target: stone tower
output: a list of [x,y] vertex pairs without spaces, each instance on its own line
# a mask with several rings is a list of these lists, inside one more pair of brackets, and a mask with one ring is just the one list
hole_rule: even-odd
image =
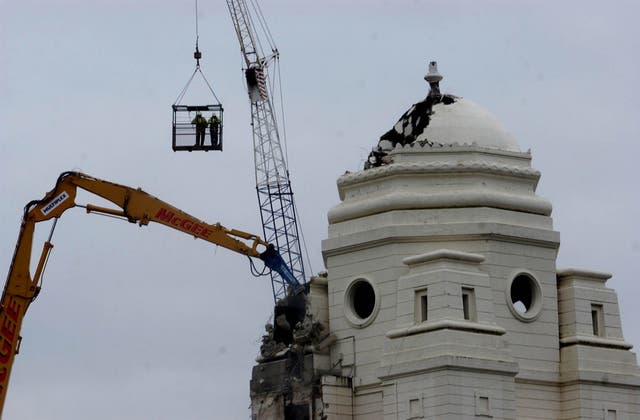
[[[327,275],[311,281],[310,313],[329,327],[330,347],[322,352],[312,346],[306,352],[307,384],[315,390],[308,395],[308,418],[349,419],[640,419],[640,374],[631,345],[623,340],[616,294],[605,285],[610,274],[577,269],[559,269],[555,266],[560,234],[552,228],[551,203],[535,194],[540,173],[531,167],[531,158],[488,112],[465,98],[440,93],[438,71],[432,62],[426,78],[432,88],[425,100],[412,106],[378,142],[363,170],[341,176],[338,181],[341,202],[329,212],[328,238],[322,243]],[[264,402],[265,390],[254,386],[262,377],[254,370],[251,400]],[[304,392],[298,394],[298,408],[305,401]]]

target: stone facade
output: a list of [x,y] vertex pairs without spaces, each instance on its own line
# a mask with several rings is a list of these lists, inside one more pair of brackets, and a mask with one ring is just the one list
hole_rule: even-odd
[[[561,237],[553,228],[550,203],[535,193],[540,173],[531,167],[531,153],[519,151],[517,144],[493,119],[470,125],[480,114],[474,105],[454,96],[448,104],[434,101],[429,116],[439,141],[422,141],[416,132],[411,143],[382,144],[367,169],[339,177],[338,185],[341,202],[329,212],[328,238],[322,244],[327,274],[312,281],[308,310],[329,327],[331,339],[326,351],[308,349],[306,366],[311,369],[307,379],[308,418],[319,419],[585,419],[640,419],[640,374],[635,355],[623,337],[616,293],[605,286],[610,274],[573,269],[557,270],[556,259]],[[251,387],[255,418],[294,418],[259,415],[255,409],[258,399],[263,400],[267,390]],[[438,112],[446,108],[445,119],[437,122]]]
[[[531,154],[473,145],[398,145],[390,154],[391,164],[342,176],[338,182],[342,202],[329,212],[329,238],[322,243],[328,277],[330,330],[338,337],[331,358],[353,382],[354,406],[376,394],[383,410],[360,416],[356,410],[351,418],[428,419],[492,418],[499,419],[640,419],[640,374],[630,345],[623,340],[615,291],[605,288],[606,274],[555,268],[560,235],[552,229],[551,204],[534,193],[540,174],[530,167]],[[371,311],[359,312],[353,300],[374,296]],[[353,284],[369,284],[374,295],[354,294]]]

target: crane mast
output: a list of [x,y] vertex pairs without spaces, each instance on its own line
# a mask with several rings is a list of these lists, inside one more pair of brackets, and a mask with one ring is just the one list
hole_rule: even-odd
[[[305,276],[299,232],[292,189],[286,162],[282,149],[278,127],[269,90],[268,66],[279,59],[278,49],[271,43],[271,50],[267,56],[263,54],[261,44],[256,32],[252,16],[244,0],[226,0],[240,45],[244,63],[244,68],[248,92],[251,105],[251,120],[255,169],[256,187],[265,240],[275,245],[300,284],[305,284]],[[276,273],[272,272],[271,276],[274,298],[276,302],[287,294],[287,282]],[[251,3],[257,14],[258,24],[265,28],[265,23],[260,14],[257,4]]]

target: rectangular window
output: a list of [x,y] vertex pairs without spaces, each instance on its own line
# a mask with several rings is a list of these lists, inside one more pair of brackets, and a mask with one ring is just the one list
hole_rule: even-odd
[[426,289],[422,289],[415,292],[415,322],[418,323],[422,322],[427,321],[428,317],[428,297]]
[[605,420],[617,420],[617,411],[613,409],[605,409]]
[[425,321],[427,320],[428,308],[428,298],[426,294],[421,296],[420,301],[421,299],[421,321]]
[[591,314],[593,333],[596,336],[604,336],[604,321],[603,306],[600,304],[591,304]]
[[484,391],[475,391],[475,413],[476,417],[492,417],[491,406],[491,399],[489,395]]
[[422,396],[418,394],[408,395],[408,416],[404,417],[408,420],[422,419],[425,418],[423,404],[423,400]]
[[475,296],[474,289],[472,288],[462,287],[462,296],[463,316],[465,320],[476,321]]
[[420,404],[421,403],[420,399],[410,399],[409,402],[409,418],[412,419],[421,418],[422,416],[422,412]]

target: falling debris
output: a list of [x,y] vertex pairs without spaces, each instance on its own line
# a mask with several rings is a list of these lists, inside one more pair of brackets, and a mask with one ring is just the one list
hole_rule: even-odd
[[[252,413],[259,413],[256,418],[265,419],[310,419],[309,412],[319,413],[316,418],[324,418],[322,414],[324,408],[321,378],[331,371],[329,359],[329,348],[337,339],[329,331],[327,314],[317,316],[314,304],[323,307],[327,304],[326,296],[326,271],[311,279],[309,292],[286,296],[277,303],[274,309],[274,324],[266,324],[259,356],[252,373],[251,388]],[[319,289],[324,292],[318,294]]]
[[265,359],[277,356],[283,351],[287,349],[287,346],[283,343],[275,341],[273,331],[274,328],[272,324],[268,323],[265,326],[266,334],[262,336],[262,343],[260,347],[260,353],[262,358]]
[[438,72],[436,61],[429,62],[428,74],[424,77],[430,86],[430,91],[426,98],[422,101],[412,105],[410,109],[405,112],[396,123],[393,128],[381,136],[377,145],[372,150],[363,168],[367,169],[391,163],[388,153],[398,145],[404,146],[418,141],[424,144],[434,144],[423,135],[425,130],[434,114],[434,107],[437,105],[450,105],[456,102],[459,98],[453,95],[440,93],[439,83],[442,77]]
[[294,296],[290,296],[278,302],[275,308],[275,326],[269,323],[265,325],[265,333],[262,337],[259,360],[262,361],[283,356],[288,353],[295,352],[301,353],[313,351],[323,348],[329,333],[326,325],[313,317],[309,310],[305,295],[301,294]]

